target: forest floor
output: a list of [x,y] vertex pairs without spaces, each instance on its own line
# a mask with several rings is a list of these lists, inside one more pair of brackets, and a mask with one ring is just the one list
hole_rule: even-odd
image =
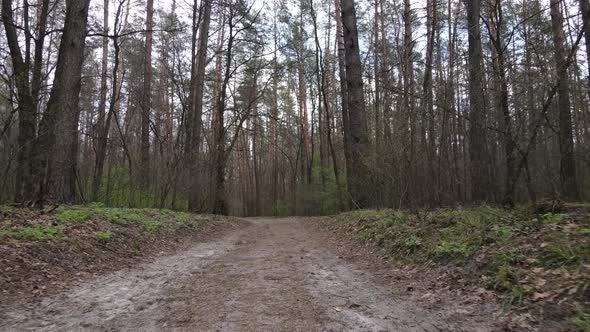
[[[192,227],[198,234],[200,229],[206,234],[173,246],[169,251],[160,252],[150,249],[144,258],[112,268],[105,268],[105,263],[97,263],[94,272],[82,275],[58,290],[31,297],[24,294],[30,289],[23,285],[17,294],[0,301],[0,330],[70,331],[89,330],[272,331],[461,331],[575,331],[575,325],[530,325],[530,319],[519,320],[524,314],[509,316],[503,309],[497,293],[486,286],[479,286],[447,268],[433,263],[411,268],[408,262],[401,266],[395,265],[388,259],[383,259],[383,247],[375,245],[371,238],[380,234],[377,228],[367,234],[357,233],[371,225],[384,225],[382,216],[398,216],[398,212],[361,211],[328,218],[260,218],[216,221],[210,230],[204,226]],[[5,263],[0,254],[0,279],[12,276],[9,283],[0,284],[4,293],[11,294],[7,287],[21,284]],[[0,251],[5,251],[24,238],[13,230],[9,237],[0,238]],[[114,240],[120,229],[112,229],[113,238],[101,244],[105,247],[122,248]],[[36,289],[52,285],[49,279],[40,278]],[[171,225],[169,235],[191,233],[188,228],[182,232]],[[85,224],[95,227],[99,222],[90,216]],[[62,230],[72,240],[76,235],[70,230]]]

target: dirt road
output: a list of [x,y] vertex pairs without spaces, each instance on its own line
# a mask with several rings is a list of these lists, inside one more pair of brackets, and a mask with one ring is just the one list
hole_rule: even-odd
[[197,244],[189,250],[171,256],[161,257],[130,270],[123,270],[75,287],[57,296],[48,297],[39,303],[5,309],[0,312],[0,330],[71,331],[87,330],[110,331],[168,331],[424,331],[492,331],[490,320],[482,316],[449,314],[447,307],[425,308],[407,299],[398,298],[374,276],[332,253],[313,230],[300,218],[250,220],[251,225],[234,232],[217,241]]

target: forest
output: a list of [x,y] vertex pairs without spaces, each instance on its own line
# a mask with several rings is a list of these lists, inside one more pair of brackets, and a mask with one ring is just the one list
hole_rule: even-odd
[[186,0],[65,0],[2,0],[0,46],[0,204],[11,203],[29,207],[97,202],[114,207],[148,207],[245,216],[331,214],[355,208],[398,208],[410,209],[483,204],[506,207],[548,199],[575,202],[588,200],[590,193],[590,6],[588,0],[376,0],[372,1],[338,0]]

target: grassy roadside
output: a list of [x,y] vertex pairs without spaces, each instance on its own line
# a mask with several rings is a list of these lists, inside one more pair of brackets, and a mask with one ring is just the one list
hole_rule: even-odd
[[88,206],[65,206],[48,213],[27,209],[19,209],[7,206],[0,206],[0,295],[0,304],[18,299],[25,299],[53,292],[66,287],[73,281],[135,264],[140,257],[169,252],[196,239],[204,238],[216,232],[235,225],[232,220],[210,215],[198,215],[168,210],[145,209],[108,208],[100,205]]
[[533,326],[552,326],[552,330],[575,331],[590,331],[590,215],[587,207],[580,206],[562,211],[546,211],[536,212],[528,209],[506,210],[489,207],[442,209],[412,213],[392,210],[362,210],[341,214],[330,220],[330,228],[343,236],[354,238],[360,244],[375,247],[380,255],[394,264],[406,267],[427,267],[453,269],[453,276],[466,280],[468,284],[495,292],[505,312],[517,313]]

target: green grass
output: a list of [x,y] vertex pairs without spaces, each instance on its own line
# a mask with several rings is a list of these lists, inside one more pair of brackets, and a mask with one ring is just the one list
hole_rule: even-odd
[[96,238],[101,241],[106,242],[110,241],[112,238],[112,232],[108,231],[97,231],[95,234]]
[[149,233],[155,233],[159,231],[162,225],[163,224],[159,221],[154,219],[146,219],[142,221],[144,230]]
[[90,212],[86,209],[70,208],[64,208],[59,210],[58,214],[55,216],[56,220],[60,223],[77,222],[83,222],[89,220],[91,216]]
[[555,224],[559,223],[569,216],[568,215],[563,213],[554,213],[551,212],[541,215],[541,222],[544,224]]
[[580,312],[579,314],[575,316],[570,319],[571,323],[573,324],[584,332],[590,332],[590,313],[588,313]]
[[581,263],[581,258],[580,254],[579,249],[575,249],[567,244],[559,243],[548,247],[547,251],[541,258],[542,263],[547,267],[556,267],[577,268]]
[[[590,255],[590,245],[583,239],[590,231],[588,219],[571,219],[570,215],[565,213],[546,213],[538,216],[525,208],[508,210],[484,206],[476,208],[445,208],[417,214],[402,211],[386,210],[360,210],[342,214],[339,218],[348,224],[348,229],[353,230],[360,241],[374,244],[382,249],[381,256],[393,260],[395,264],[405,264],[412,265],[429,264],[433,261],[442,264],[450,264],[473,272],[475,277],[484,280],[486,287],[497,292],[505,309],[522,304],[526,298],[536,291],[534,287],[527,286],[525,274],[530,273],[531,267],[577,269],[588,263]],[[555,226],[570,219],[580,226],[564,230]],[[541,248],[541,242],[548,243]]]
[[16,209],[14,207],[6,205],[0,205],[0,214],[4,214],[11,215],[15,213],[16,211]]
[[0,239],[6,238],[19,239],[26,239],[38,241],[43,241],[53,239],[57,237],[61,233],[59,228],[53,225],[39,224],[23,227],[13,227],[12,222],[6,222],[0,230]]

